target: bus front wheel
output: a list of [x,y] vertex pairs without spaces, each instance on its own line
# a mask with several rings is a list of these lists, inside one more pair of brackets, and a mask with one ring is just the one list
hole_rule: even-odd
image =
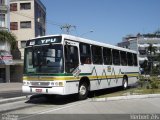
[[78,94],[78,98],[79,100],[83,100],[87,98],[89,92],[88,88],[88,84],[86,82],[82,82],[81,84],[80,82]]

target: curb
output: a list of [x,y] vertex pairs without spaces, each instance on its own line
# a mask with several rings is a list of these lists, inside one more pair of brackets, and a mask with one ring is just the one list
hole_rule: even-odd
[[18,101],[25,100],[29,99],[31,96],[32,95],[28,95],[26,96],[16,97],[12,98],[2,99],[0,99],[0,104],[2,104],[14,102]]
[[149,94],[145,95],[136,95],[122,96],[113,97],[99,98],[91,98],[91,101],[95,102],[93,101],[98,102],[111,101],[124,100],[137,99],[151,98],[159,98],[160,96],[160,94]]
[[[144,95],[136,95],[122,96],[111,97],[101,98],[90,98],[89,100],[93,101],[94,102],[95,101],[96,102],[111,101],[124,100],[137,99],[152,98],[159,98],[160,96],[160,94],[148,94]],[[11,98],[3,99],[0,100],[0,104],[2,104],[14,102],[24,100],[31,99],[29,98],[33,95],[29,95],[25,96]]]

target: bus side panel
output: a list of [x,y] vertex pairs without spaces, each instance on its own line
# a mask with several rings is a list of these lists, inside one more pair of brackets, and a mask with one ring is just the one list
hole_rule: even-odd
[[89,69],[91,74],[92,75],[88,76],[90,80],[90,89],[91,91],[94,90],[102,89],[107,88],[122,86],[123,81],[123,77],[126,75],[128,78],[128,84],[130,85],[136,83],[138,74],[138,67],[130,66],[132,67],[128,66],[117,66],[109,65],[111,66],[105,65],[92,65],[88,66],[89,67],[91,68],[86,68],[88,67],[86,65],[85,67],[81,66],[81,71],[84,72],[83,69],[86,69],[84,70]]
[[78,91],[79,81],[74,81],[76,80],[72,81],[66,81],[65,88],[64,92],[65,90],[65,94],[71,94],[78,93]]

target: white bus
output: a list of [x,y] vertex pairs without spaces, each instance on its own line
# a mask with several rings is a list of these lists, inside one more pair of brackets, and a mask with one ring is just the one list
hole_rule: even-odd
[[86,99],[88,95],[89,91],[91,91],[108,88],[121,86],[125,89],[130,85],[134,84],[138,79],[139,72],[139,68],[137,58],[137,53],[134,51],[107,44],[94,41],[70,35],[63,34],[59,35],[55,35],[39,37],[34,39],[28,40],[26,44],[24,62],[24,69],[23,84],[22,88],[23,92],[28,93],[46,94],[63,95],[73,94],[78,93],[78,99]]

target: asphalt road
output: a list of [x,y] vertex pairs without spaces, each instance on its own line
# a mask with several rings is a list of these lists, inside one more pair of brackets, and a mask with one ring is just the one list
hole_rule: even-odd
[[[134,119],[135,120],[139,119],[144,120],[149,119],[147,120],[153,119],[160,120],[160,103],[159,105],[160,98],[135,99],[131,100],[127,100],[105,101],[96,101],[93,99],[89,99],[82,101],[76,101],[74,97],[75,96],[71,96],[57,97],[52,100],[51,99],[49,100],[45,98],[47,97],[41,96],[35,96],[30,99],[30,100],[11,103],[0,105],[0,110],[1,110],[8,107],[12,110],[1,113],[1,116],[0,116],[2,120],[7,120],[4,118],[13,118],[23,120],[63,120],[61,119],[70,120],[82,120],[80,119],[87,120],[105,120],[109,119],[116,120],[130,120]],[[11,109],[14,108],[16,109]]]

